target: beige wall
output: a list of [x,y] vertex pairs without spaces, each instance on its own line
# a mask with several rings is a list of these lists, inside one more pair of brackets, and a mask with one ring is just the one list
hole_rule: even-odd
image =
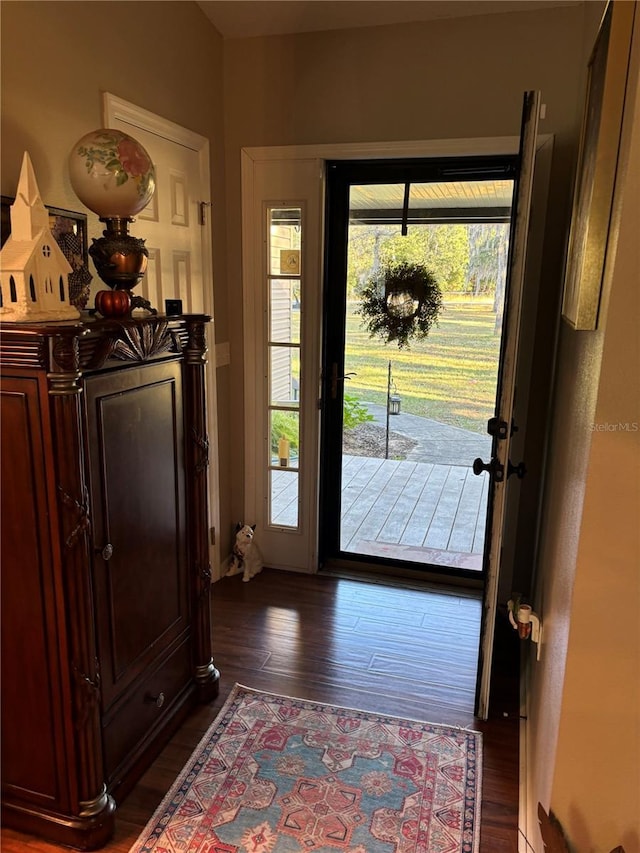
[[[214,274],[216,338],[221,342],[227,339],[227,299],[225,266],[223,74],[222,39],[195,4],[186,2],[11,2],[2,4],[2,134],[1,193],[14,196],[23,152],[29,150],[43,199],[47,204],[88,213],[91,236],[99,236],[101,229],[95,215],[86,210],[71,190],[66,163],[70,148],[79,137],[102,124],[102,94],[105,90],[210,138],[211,148]],[[228,367],[218,370],[221,456],[222,530],[230,530],[231,522],[228,512],[229,474],[228,464]],[[229,549],[230,533],[223,542],[223,555]]]
[[554,811],[575,851],[607,851],[622,843],[626,853],[640,852],[640,623],[632,617],[640,600],[640,316],[638,235],[640,226],[640,107],[637,88],[640,71],[640,22],[636,20],[635,50],[625,121],[625,134],[616,196],[621,218],[617,256],[609,254],[602,315],[598,330],[577,332],[562,326],[550,466],[535,604],[544,620],[544,643],[541,663],[530,662],[531,684],[529,763],[530,826],[535,826],[534,808],[538,801]]

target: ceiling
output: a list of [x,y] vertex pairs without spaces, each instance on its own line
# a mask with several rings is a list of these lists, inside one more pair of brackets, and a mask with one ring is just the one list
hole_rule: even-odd
[[198,0],[198,5],[225,38],[239,38],[374,26],[509,12],[519,12],[551,7],[578,5],[588,0]]

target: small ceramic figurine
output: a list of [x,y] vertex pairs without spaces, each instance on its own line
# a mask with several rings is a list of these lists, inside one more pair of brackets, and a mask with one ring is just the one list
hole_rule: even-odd
[[235,538],[230,567],[225,576],[232,576],[243,572],[243,582],[248,581],[262,570],[263,566],[261,553],[254,539],[256,525],[249,526],[240,522],[236,525]]
[[0,319],[16,322],[35,322],[79,319],[80,313],[70,302],[68,276],[73,270],[50,230],[49,214],[42,201],[29,154],[25,151],[16,196],[11,208],[11,233],[0,252]]

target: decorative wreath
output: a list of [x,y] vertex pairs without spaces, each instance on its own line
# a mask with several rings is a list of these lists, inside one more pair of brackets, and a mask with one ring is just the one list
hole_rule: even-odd
[[401,262],[386,264],[370,278],[362,289],[360,306],[357,311],[364,319],[364,324],[372,337],[378,336],[387,343],[396,342],[399,349],[409,345],[410,338],[426,338],[442,309],[442,295],[434,274],[423,265]]

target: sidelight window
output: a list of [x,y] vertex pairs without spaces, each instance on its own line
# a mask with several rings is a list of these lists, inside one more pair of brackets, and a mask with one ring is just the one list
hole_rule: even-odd
[[297,529],[299,525],[299,483],[301,448],[300,435],[301,361],[302,255],[302,209],[298,207],[268,207],[267,212],[267,294],[268,316],[267,322],[268,420],[269,445],[267,459],[269,484],[268,495],[269,504],[268,523],[273,526]]

